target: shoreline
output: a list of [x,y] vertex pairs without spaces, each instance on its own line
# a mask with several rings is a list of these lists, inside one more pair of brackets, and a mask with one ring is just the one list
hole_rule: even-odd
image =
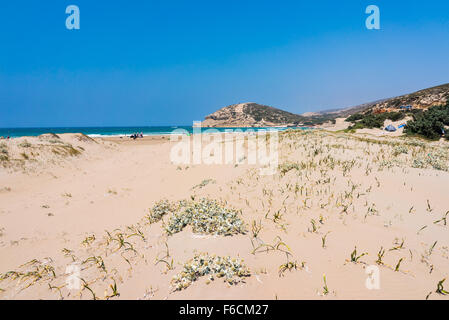
[[[135,133],[143,133],[144,136],[166,136],[184,134],[192,134],[203,133],[212,130],[220,132],[235,131],[239,130],[246,131],[250,131],[275,130],[281,132],[289,129],[300,130],[314,129],[314,127],[203,127],[181,126],[167,126],[165,127],[124,127],[125,131],[121,132],[101,133],[101,130],[114,129],[110,127],[94,127],[52,128],[0,128],[0,137],[10,137],[10,139],[26,137],[37,137],[46,134],[74,134],[81,133],[92,138],[126,137],[128,137]],[[149,132],[147,128],[152,128],[156,129],[161,128],[165,128],[159,131]],[[176,130],[181,131],[183,132],[176,132]],[[197,132],[197,130],[201,130],[201,132]],[[95,132],[90,131],[95,130]],[[15,131],[19,133],[14,133]]]

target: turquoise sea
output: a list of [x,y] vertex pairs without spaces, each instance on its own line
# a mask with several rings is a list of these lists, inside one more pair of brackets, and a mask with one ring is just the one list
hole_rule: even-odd
[[[194,128],[191,126],[144,126],[140,127],[74,127],[32,128],[0,128],[0,137],[7,137],[38,136],[47,133],[54,133],[58,134],[65,133],[82,133],[91,137],[112,136],[129,136],[135,133],[143,133],[143,135],[154,135],[171,134],[177,129],[184,129],[190,133],[194,133]],[[245,131],[251,129],[256,131],[261,129],[270,130],[285,130],[289,128],[213,128],[221,132],[228,130],[234,130],[239,129]],[[195,134],[199,131],[203,132],[211,128],[195,128]],[[308,129],[303,127],[302,127],[294,129]]]

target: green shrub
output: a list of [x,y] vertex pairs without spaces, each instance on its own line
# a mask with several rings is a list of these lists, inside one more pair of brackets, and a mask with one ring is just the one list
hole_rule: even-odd
[[363,114],[361,113],[352,115],[346,119],[346,121],[355,123],[348,128],[351,130],[367,128],[383,128],[385,120],[398,121],[404,119],[407,113],[405,112],[392,112],[377,114],[373,114],[370,112]]
[[[422,136],[429,139],[438,139],[443,136],[444,131],[444,127],[449,125],[449,104],[445,106],[437,106],[429,108],[428,110],[423,112],[417,113],[413,115],[413,120],[408,121],[405,129],[405,133],[412,135],[417,135]],[[445,134],[447,140],[449,138],[449,134]]]

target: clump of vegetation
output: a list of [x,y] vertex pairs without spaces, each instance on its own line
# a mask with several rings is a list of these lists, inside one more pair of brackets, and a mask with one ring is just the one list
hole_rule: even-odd
[[373,114],[371,111],[367,113],[359,113],[349,116],[345,121],[354,123],[352,126],[348,127],[348,130],[351,130],[367,128],[383,128],[385,120],[398,121],[404,119],[407,113],[405,112],[387,112],[379,114]]
[[183,270],[172,278],[171,283],[175,291],[183,290],[188,287],[199,278],[203,276],[209,276],[209,281],[214,281],[215,277],[220,278],[224,278],[224,281],[232,285],[241,282],[241,278],[248,277],[250,276],[250,270],[244,265],[242,260],[233,259],[228,256],[226,257],[222,257],[205,253],[194,255],[194,258],[190,260],[183,265]]
[[278,271],[279,277],[280,277],[284,275],[284,274],[287,270],[289,271],[301,269],[302,267],[299,266],[296,260],[293,262],[289,261],[284,264],[282,264],[279,268],[279,273]]
[[34,259],[20,266],[20,270],[9,271],[3,274],[0,274],[0,281],[11,280],[13,281],[18,280],[18,284],[23,285],[22,290],[32,286],[41,280],[50,280],[56,278],[55,270],[54,267],[49,264]]
[[217,182],[213,179],[206,179],[204,180],[199,184],[193,187],[192,189],[195,189],[200,188],[200,189],[206,186],[211,183],[215,183]]
[[408,121],[406,126],[404,130],[405,133],[411,135],[418,135],[426,138],[435,140],[440,138],[444,135],[449,141],[449,134],[445,134],[445,126],[449,126],[449,104],[445,106],[436,106],[432,107],[425,111],[417,113],[413,115],[413,120]]
[[406,146],[402,145],[397,145],[399,146],[394,147],[393,154],[395,156],[397,156],[401,154],[408,154],[408,148]]
[[7,147],[8,146],[4,143],[1,143],[0,146],[0,161],[8,161],[9,159],[9,153]]
[[436,151],[438,152],[429,153],[426,155],[420,155],[413,159],[412,167],[417,168],[426,168],[430,167],[439,170],[447,171],[448,169],[448,154],[441,151],[440,152]]
[[285,162],[287,163],[280,164],[278,168],[280,171],[282,176],[283,175],[284,175],[290,171],[296,169],[294,170],[300,171],[300,167],[298,163],[297,163]]
[[163,216],[164,216],[175,211],[176,207],[175,204],[172,203],[167,200],[162,200],[158,202],[150,209],[149,215],[148,213],[147,218],[150,223],[155,223],[161,220]]
[[359,259],[368,254],[367,252],[366,254],[366,252],[359,255],[357,253],[357,248],[356,246],[354,250],[351,254],[350,261],[356,263],[358,263]]
[[55,154],[62,156],[77,156],[81,154],[81,151],[80,151],[76,149],[70,144],[63,144],[65,145],[60,145],[53,147],[52,152]]
[[215,200],[212,200],[203,198],[198,202],[184,202],[174,214],[170,218],[165,228],[166,232],[170,235],[180,232],[188,225],[192,226],[193,232],[201,234],[222,235],[244,234],[246,232],[244,224],[240,217],[240,212],[236,210],[225,208],[224,205]]
[[251,115],[256,121],[260,121],[264,120],[268,122],[276,123],[280,124],[291,123],[296,123],[301,122],[305,119],[302,116],[294,114],[275,108],[254,103],[249,103],[245,105],[244,110],[245,113]]
[[18,145],[20,146],[18,147],[27,148],[28,148],[32,146],[31,143],[30,143],[26,140]]

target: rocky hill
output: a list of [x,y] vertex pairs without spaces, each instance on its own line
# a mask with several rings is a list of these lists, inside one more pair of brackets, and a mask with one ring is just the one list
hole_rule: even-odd
[[403,106],[410,106],[414,109],[427,109],[430,107],[440,105],[446,105],[449,101],[449,84],[442,85],[425,89],[409,94],[382,100],[342,110],[341,113],[344,111],[351,114],[364,111],[373,111],[373,113],[390,112],[398,111]]
[[283,126],[287,125],[294,126],[304,121],[304,117],[275,108],[255,103],[242,103],[225,107],[207,116],[202,124],[203,127],[262,127]]
[[445,84],[439,86],[426,89],[420,91],[405,95],[390,99],[374,105],[373,108],[374,111],[384,109],[396,109],[402,106],[411,106],[415,109],[427,109],[432,106],[439,105],[445,105],[449,100],[449,84]]
[[255,103],[244,103],[227,106],[207,116],[202,124],[205,127],[261,127],[284,126],[308,126],[319,125],[340,118],[346,118],[353,114],[371,111],[375,113],[391,112],[400,110],[404,106],[410,106],[414,109],[427,109],[432,106],[439,105],[446,105],[449,101],[449,84],[442,85],[418,91],[413,93],[392,98],[384,99],[348,108],[321,111],[299,115],[268,106]]

